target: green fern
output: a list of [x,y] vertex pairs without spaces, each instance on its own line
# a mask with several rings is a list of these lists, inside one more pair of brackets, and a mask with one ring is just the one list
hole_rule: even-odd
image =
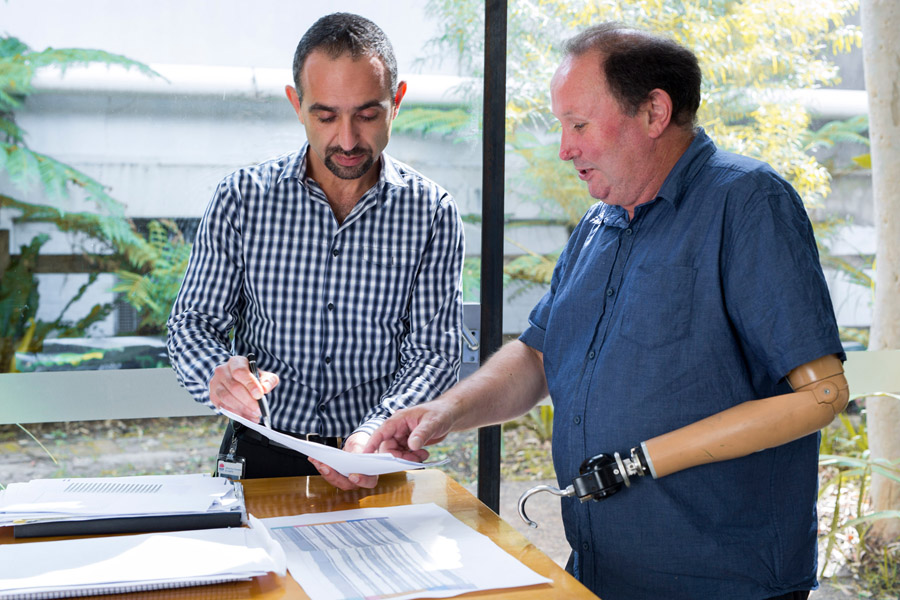
[[460,108],[445,109],[422,107],[417,107],[401,111],[392,126],[395,131],[408,133],[415,132],[445,136],[452,136],[455,142],[478,136],[477,123],[473,124],[472,115],[470,111]]
[[144,258],[142,273],[121,270],[116,273],[120,281],[112,291],[124,293],[126,301],[137,309],[140,317],[141,332],[147,334],[164,332],[167,318],[184,276],[190,256],[191,246],[185,239],[175,223],[170,220],[153,220],[148,225],[148,232],[146,238],[140,238],[139,249]]
[[[83,233],[90,239],[92,254],[97,253],[96,245],[108,255],[103,258],[121,269],[146,265],[149,258],[130,222],[125,218],[123,205],[110,196],[104,186],[83,172],[29,147],[26,141],[26,133],[16,122],[16,112],[34,92],[33,78],[40,69],[54,67],[64,74],[70,67],[94,64],[117,65],[154,77],[160,76],[147,66],[123,56],[93,49],[51,48],[36,52],[14,36],[0,36],[0,174],[5,173],[14,190],[22,194],[22,198],[0,193],[0,208],[14,211],[14,223],[32,222],[53,223],[60,231]],[[3,335],[0,345],[0,373],[15,369],[15,351],[38,351],[46,337],[82,335],[89,326],[107,317],[112,310],[112,304],[97,304],[83,317],[73,322],[63,319],[69,308],[84,296],[97,279],[96,273],[89,276],[87,281],[68,302],[55,320],[47,322],[36,319],[39,298],[34,270],[36,258],[47,238],[42,234],[26,245],[3,273],[0,291],[0,331]],[[96,212],[70,212],[64,209],[61,201],[74,195],[94,205]],[[24,200],[36,196],[37,200]]]

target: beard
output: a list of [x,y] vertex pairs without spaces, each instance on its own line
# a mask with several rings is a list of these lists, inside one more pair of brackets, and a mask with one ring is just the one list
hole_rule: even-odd
[[[327,149],[324,161],[325,166],[337,177],[341,179],[348,180],[359,179],[369,171],[374,164],[374,159],[371,150],[363,148],[357,148],[349,152],[344,151],[338,147],[331,147]],[[334,154],[339,154],[346,157],[365,156],[366,158],[363,162],[351,167],[342,166],[333,160]]]

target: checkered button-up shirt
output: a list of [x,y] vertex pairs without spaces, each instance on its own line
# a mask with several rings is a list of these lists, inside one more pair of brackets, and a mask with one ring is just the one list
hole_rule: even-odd
[[345,437],[358,430],[371,432],[395,410],[434,398],[457,381],[460,360],[461,276],[464,248],[462,224],[455,202],[445,190],[404,164],[382,154],[379,182],[366,192],[342,224],[338,223],[322,190],[315,181],[306,177],[306,145],[301,151],[231,173],[219,185],[201,221],[186,276],[168,322],[168,352],[179,379],[198,402],[210,403],[208,385],[215,368],[234,354],[256,353],[260,369],[277,373],[281,383],[268,395],[273,427],[285,431]]

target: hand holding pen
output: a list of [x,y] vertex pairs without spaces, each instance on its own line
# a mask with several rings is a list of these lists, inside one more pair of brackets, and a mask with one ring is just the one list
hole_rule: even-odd
[[[261,423],[267,428],[271,429],[270,413],[267,399],[264,393],[258,400],[261,417]],[[260,382],[260,377],[257,367],[255,354],[249,353],[247,357],[252,375]],[[261,381],[260,384],[262,386]]]
[[254,356],[247,357],[238,355],[230,357],[228,361],[216,367],[209,383],[209,399],[215,407],[222,408],[255,422],[261,422],[266,426],[270,426],[270,415],[268,403],[264,395],[279,385],[279,378],[275,373],[258,370]]

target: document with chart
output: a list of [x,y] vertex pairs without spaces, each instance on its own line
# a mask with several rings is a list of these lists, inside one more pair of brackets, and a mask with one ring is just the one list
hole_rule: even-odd
[[433,504],[414,505],[352,510],[265,519],[261,520],[286,552],[288,571],[312,600],[339,600],[356,598],[400,600],[410,598],[444,598],[475,591],[542,584],[552,582],[533,571],[501,549],[488,538],[465,525],[444,509]]

